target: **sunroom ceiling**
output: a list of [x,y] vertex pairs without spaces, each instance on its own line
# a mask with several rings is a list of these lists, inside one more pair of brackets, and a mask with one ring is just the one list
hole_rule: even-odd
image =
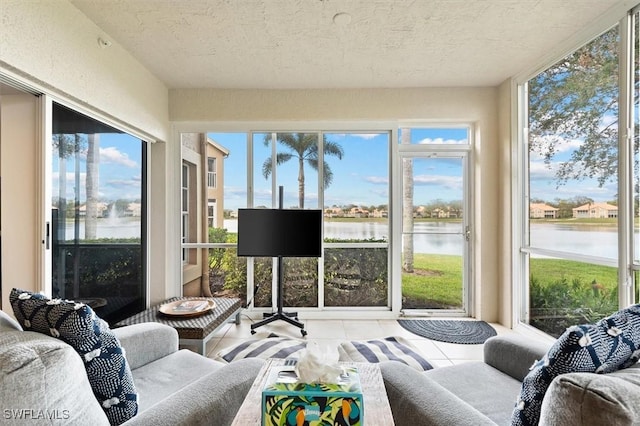
[[69,0],[104,31],[107,41],[118,42],[170,88],[263,88],[267,89],[444,87],[451,86],[495,86],[533,64],[569,37],[589,25],[620,0],[250,0]]

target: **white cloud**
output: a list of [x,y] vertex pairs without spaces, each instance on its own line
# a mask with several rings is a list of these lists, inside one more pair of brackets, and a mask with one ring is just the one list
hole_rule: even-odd
[[354,134],[350,135],[352,136],[368,140],[372,139],[380,135],[379,133],[376,133],[372,134]]
[[369,176],[365,178],[365,181],[374,184],[388,184],[389,182],[388,178],[387,177],[373,176]]
[[541,161],[530,161],[529,172],[530,180],[550,180],[555,179],[555,172],[559,166],[559,163],[555,162],[548,164]]
[[128,179],[115,179],[107,180],[106,185],[108,186],[120,188],[123,187],[140,187],[141,182],[140,179],[136,179],[134,176],[134,178]]
[[100,158],[101,162],[119,164],[131,168],[137,167],[137,163],[129,158],[128,154],[120,151],[114,147],[107,147],[103,148],[100,148]]
[[335,136],[341,138],[351,137],[355,137],[367,140],[373,139],[383,133],[348,133],[350,134],[343,133],[339,133],[337,134],[330,134],[331,136]]
[[462,188],[462,178],[458,176],[432,175],[415,175],[414,178],[414,185],[427,186],[439,186],[445,188],[458,189]]
[[538,152],[548,152],[552,145],[556,155],[559,154],[574,151],[582,145],[583,141],[576,139],[567,139],[558,135],[545,135],[538,140],[538,144],[539,148],[531,152],[530,155],[531,161],[542,160],[543,156],[539,155]]
[[445,145],[454,144],[468,144],[468,140],[466,139],[460,139],[458,140],[454,139],[432,138],[425,138],[418,142],[420,144],[433,144],[440,145],[447,144]]

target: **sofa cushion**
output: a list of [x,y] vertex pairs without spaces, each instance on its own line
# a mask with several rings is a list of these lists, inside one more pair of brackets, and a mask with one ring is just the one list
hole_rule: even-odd
[[140,396],[139,411],[141,412],[160,402],[201,377],[222,367],[224,364],[202,356],[187,349],[183,349],[145,365],[133,371],[133,376]]
[[535,363],[523,381],[519,397],[512,416],[512,425],[538,425],[543,398],[549,386],[558,375],[575,372],[609,373],[634,364],[640,357],[640,305],[634,305],[592,324],[573,326],[567,329],[557,340],[542,359]]
[[[390,361],[379,364],[391,408],[395,424],[399,426],[428,425],[441,425],[452,426],[465,425],[482,426],[487,425],[496,426],[496,424],[465,401],[452,393],[430,377],[430,373],[439,370],[439,368],[420,373],[404,364]],[[490,396],[483,384],[475,383],[475,387],[485,389],[485,393]]]
[[[151,409],[142,409],[138,415],[126,423],[126,426],[174,426],[178,425],[193,426],[215,426],[230,425],[233,421],[255,379],[263,365],[265,361],[255,358],[239,360],[216,369],[212,373],[207,369],[202,369],[199,377],[195,379],[163,401],[154,405]],[[147,393],[141,388],[141,402],[144,406]],[[192,355],[204,358],[192,352]]]
[[584,425],[635,425],[640,417],[640,369],[638,365],[608,374],[578,373],[570,373],[560,376],[553,380],[542,403],[540,420],[540,424],[574,424],[578,423]]
[[339,356],[340,361],[351,362],[362,362],[377,363],[385,361],[396,361],[407,365],[419,371],[429,370],[433,368],[431,364],[427,361],[409,341],[401,337],[396,337],[392,336],[381,339],[376,339],[365,341],[352,341],[342,342],[338,347]]
[[494,422],[499,425],[505,425],[509,423],[513,409],[514,400],[519,391],[521,385],[520,381],[481,361],[467,362],[450,366],[435,368],[421,374],[433,380]]
[[137,393],[133,382],[133,378],[124,353],[117,338],[111,331],[107,323],[95,315],[94,311],[87,305],[59,299],[49,299],[42,295],[14,288],[10,295],[10,301],[16,317],[24,329],[38,332],[58,338],[70,345],[80,356],[84,364],[85,370],[94,395],[102,407],[111,425],[121,424],[137,414]]
[[25,331],[3,331],[0,336],[0,411],[3,424],[83,424],[101,426],[108,426],[109,422],[92,392],[79,355],[68,345],[58,339],[35,332]]

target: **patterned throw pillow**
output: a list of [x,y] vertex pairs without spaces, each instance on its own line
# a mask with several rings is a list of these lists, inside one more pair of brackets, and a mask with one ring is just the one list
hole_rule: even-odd
[[417,350],[406,340],[400,337],[388,337],[383,339],[377,339],[365,341],[350,341],[341,343],[338,348],[340,356],[340,361],[362,362],[377,363],[384,361],[396,361],[401,362],[419,371],[425,371],[433,368],[431,364],[419,354]]
[[105,321],[96,316],[93,310],[87,305],[66,300],[56,299],[51,300],[42,295],[14,288],[9,296],[14,313],[24,330],[35,331],[58,338],[73,347],[83,360],[89,382],[94,394],[112,425],[118,425],[135,416],[138,410],[137,395],[131,371],[120,343]]
[[538,425],[541,406],[546,391],[555,377],[559,375],[574,372],[609,373],[635,364],[640,358],[640,305],[634,305],[592,324],[573,326],[567,329],[552,346],[542,360],[536,361],[523,381],[519,397],[512,415],[511,425]]
[[279,358],[283,359],[299,355],[299,353],[306,348],[307,342],[291,338],[279,337],[275,334],[271,334],[265,338],[246,341],[234,346],[220,350],[216,355],[216,359],[220,361],[229,363],[235,360],[246,358],[258,358],[262,359],[275,358]]

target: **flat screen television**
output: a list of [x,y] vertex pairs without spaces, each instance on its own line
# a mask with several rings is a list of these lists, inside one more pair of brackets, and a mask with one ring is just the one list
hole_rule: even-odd
[[238,232],[237,255],[242,256],[267,257],[321,257],[322,243],[322,211],[310,209],[247,209],[238,209]]

